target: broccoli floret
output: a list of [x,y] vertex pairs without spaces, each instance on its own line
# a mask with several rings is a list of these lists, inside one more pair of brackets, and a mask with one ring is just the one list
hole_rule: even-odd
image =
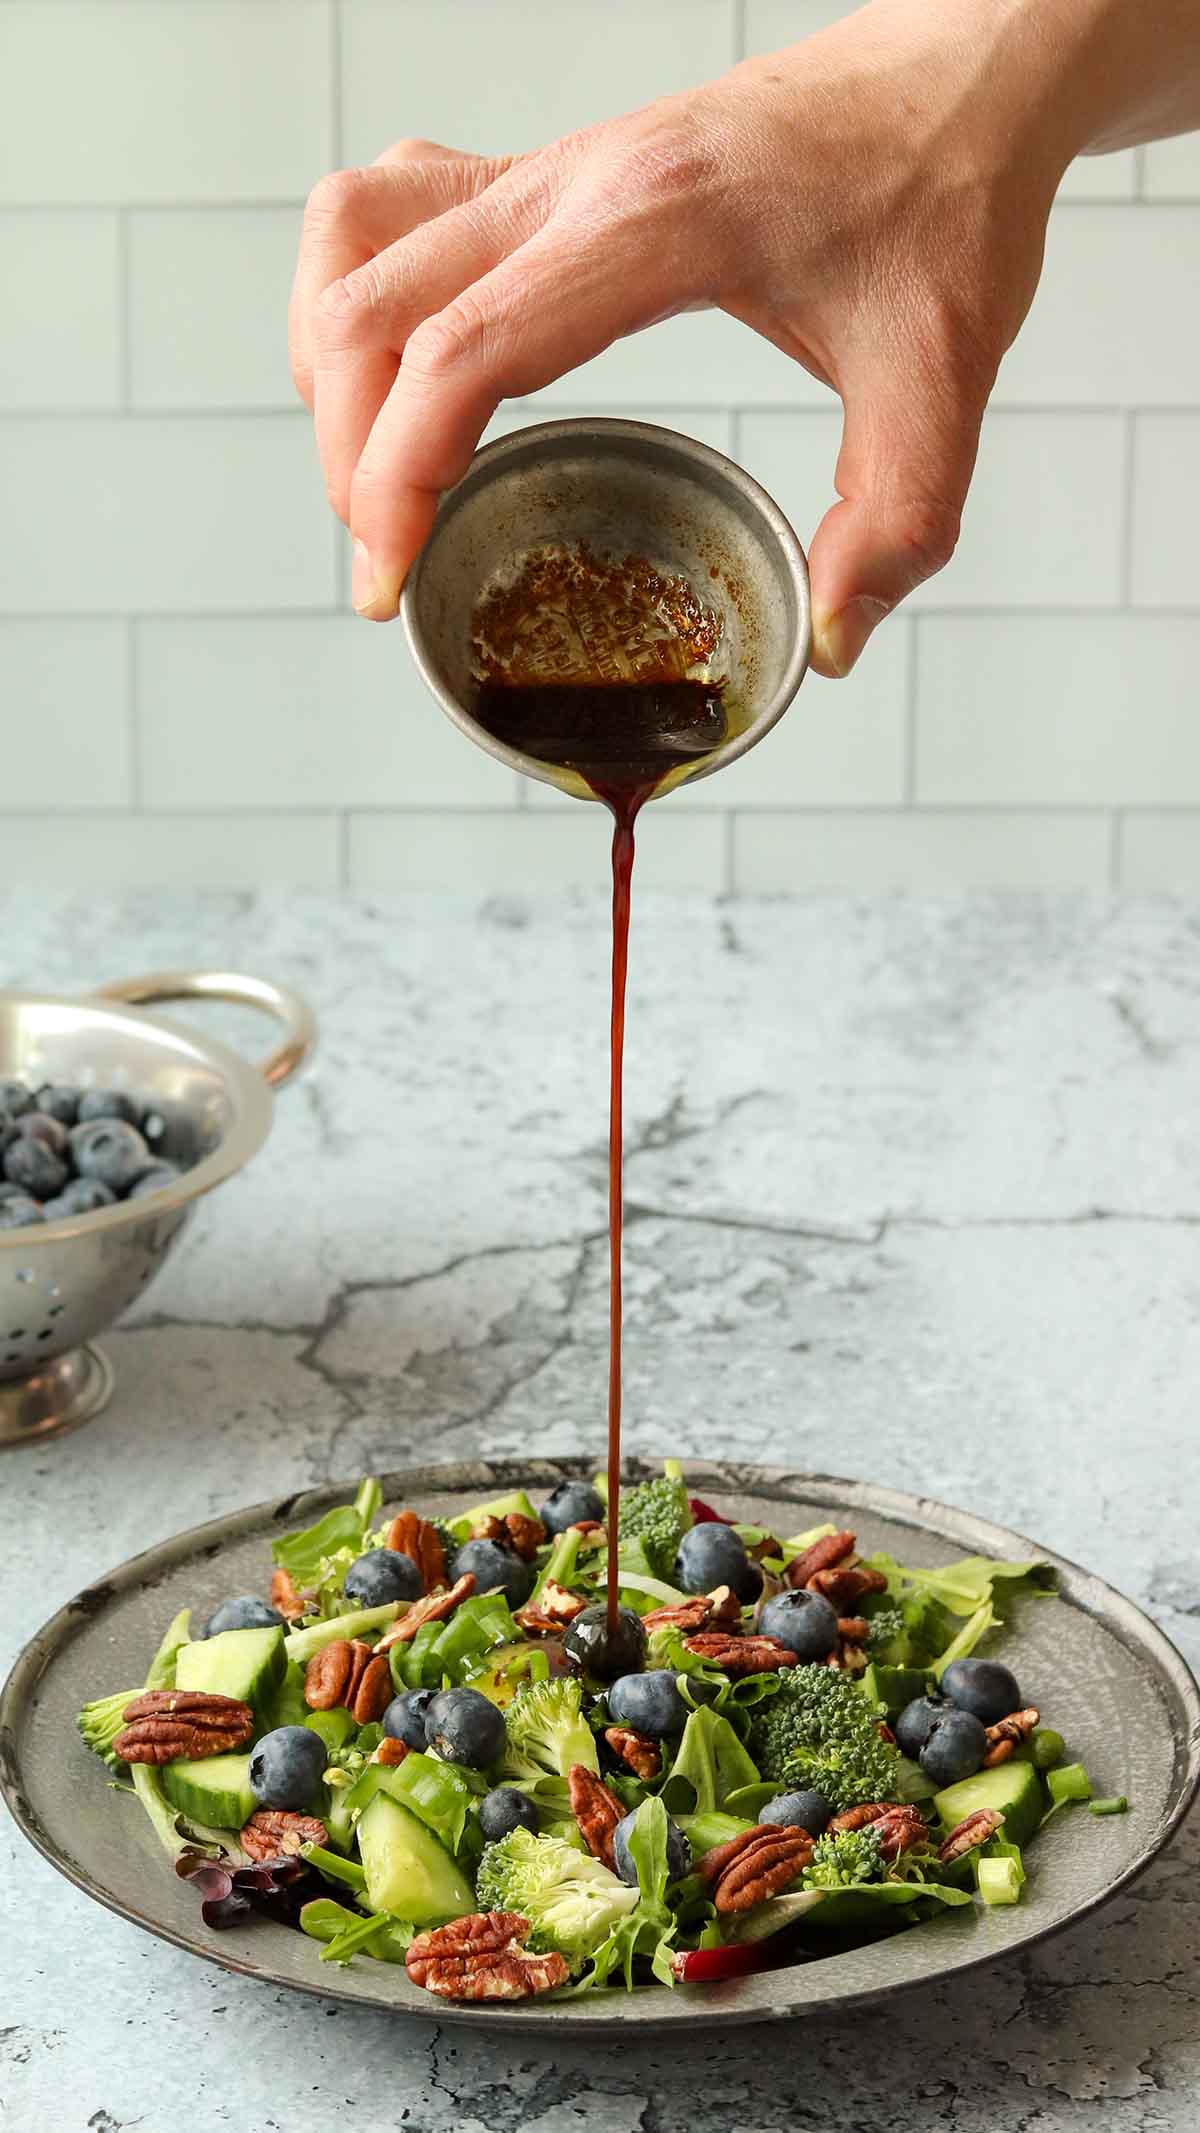
[[598,1860],[561,1839],[518,1829],[484,1850],[477,1873],[476,1898],[480,1911],[498,1910],[518,1913],[531,1922],[530,1947],[537,1951],[558,1950],[577,1972],[641,1901],[639,1887],[626,1885]]
[[504,1775],[533,1784],[548,1777],[565,1781],[573,1764],[581,1764],[591,1771],[599,1770],[595,1737],[583,1713],[581,1685],[575,1677],[525,1684],[519,1689],[505,1713],[507,1741],[502,1764]]
[[833,1889],[881,1880],[884,1874],[879,1836],[872,1825],[860,1829],[843,1831],[819,1837],[815,1845],[812,1860],[802,1876],[802,1885],[808,1888]]
[[99,1756],[112,1770],[120,1767],[120,1760],[113,1751],[113,1741],[123,1729],[125,1708],[144,1692],[132,1687],[127,1691],[94,1700],[85,1705],[77,1716],[76,1724],[85,1745]]
[[693,1523],[687,1493],[678,1462],[668,1461],[662,1476],[621,1491],[619,1510],[619,1537],[621,1544],[641,1538],[653,1575],[664,1581],[672,1579],[680,1540]]
[[879,1736],[879,1708],[841,1671],[817,1665],[799,1665],[778,1676],[778,1691],[753,1708],[748,1747],[764,1780],[818,1790],[838,1811],[863,1802],[894,1798],[899,1772],[899,1753]]
[[902,1609],[897,1606],[888,1606],[877,1611],[870,1619],[868,1641],[868,1649],[876,1653],[904,1635],[906,1626]]

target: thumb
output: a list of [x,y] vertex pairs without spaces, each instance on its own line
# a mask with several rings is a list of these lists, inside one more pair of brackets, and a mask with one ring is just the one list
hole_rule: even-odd
[[841,500],[824,516],[809,551],[813,615],[813,666],[828,677],[842,677],[850,671],[875,627],[909,592],[948,563],[957,542],[962,509],[974,468],[986,393],[912,369],[845,383],[843,439],[834,479]]

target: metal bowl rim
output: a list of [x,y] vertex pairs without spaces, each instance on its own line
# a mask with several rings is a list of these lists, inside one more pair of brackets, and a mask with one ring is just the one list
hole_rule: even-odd
[[56,1007],[103,1018],[126,1028],[131,1035],[142,1035],[148,1027],[189,1048],[222,1074],[238,1095],[239,1113],[217,1147],[170,1186],[146,1200],[127,1200],[87,1214],[0,1233],[0,1253],[51,1249],[77,1236],[95,1237],[172,1214],[222,1183],[244,1166],[266,1141],[273,1115],[271,1092],[258,1069],[230,1047],[170,1018],[86,996],[58,995],[0,989],[0,1010],[7,1006]]
[[[1110,1884],[1094,1891],[1068,1914],[1025,1936],[1013,1951],[985,1950],[931,1973],[792,2005],[773,1998],[730,2009],[696,2007],[693,2020],[638,2007],[638,2034],[684,2035],[699,2022],[720,2028],[800,2018],[826,2008],[838,2013],[979,1969],[1042,1944],[1106,1904],[1144,1872],[1181,1824],[1200,1790],[1200,1684],[1176,1646],[1137,1604],[1085,1568],[1016,1532],[932,1498],[865,1482],[784,1467],[688,1459],[688,1478],[699,1486],[767,1495],[800,1489],[958,1543],[968,1539],[982,1550],[1025,1548],[1061,1573],[1069,1603],[1104,1621],[1114,1634],[1152,1656],[1180,1698],[1189,1723],[1180,1748],[1186,1761],[1178,1794],[1152,1835]],[[58,1649],[81,1621],[92,1618],[121,1593],[147,1577],[263,1527],[315,1516],[353,1491],[350,1483],[320,1483],[204,1522],[133,1556],[57,1610],[20,1651],[0,1692],[0,1792],[22,1833],[57,1871],[95,1901],[169,1943],[227,1970],[323,1998],[381,2007],[329,1979],[294,1979],[222,1951],[216,1934],[211,1948],[98,1885],[44,1834],[17,1776],[15,1720]],[[441,1492],[578,1478],[593,1472],[595,1461],[569,1454],[559,1459],[502,1458],[403,1467],[380,1474],[385,1504],[422,1489]],[[495,2027],[507,2021],[524,2032],[558,2031],[573,2009],[533,2006],[516,2011],[438,2002],[429,2014],[440,2022]],[[628,2015],[597,2013],[578,2025],[586,2036],[628,2034]],[[634,1481],[661,1472],[661,1460],[633,1454],[622,1463],[622,1472]],[[787,1966],[743,1983],[761,1987],[787,1977]],[[398,2005],[386,2011],[418,2019],[425,2011]]]
[[[527,426],[492,441],[477,452],[466,475],[442,500],[430,535],[408,574],[400,603],[407,642],[422,678],[454,725],[496,760],[558,790],[563,789],[544,762],[490,735],[443,683],[432,661],[418,606],[419,591],[438,532],[470,500],[475,490],[506,458],[527,456],[531,447],[554,447],[599,437],[662,450],[664,442],[677,458],[707,471],[717,482],[752,502],[778,546],[796,590],[800,627],[777,689],[744,731],[721,745],[681,782],[689,786],[738,759],[777,724],[797,693],[808,667],[812,642],[811,602],[807,558],[793,527],[771,494],[731,457],[698,440],[664,426],[615,417],[568,417]],[[579,796],[593,801],[599,797],[587,791]]]

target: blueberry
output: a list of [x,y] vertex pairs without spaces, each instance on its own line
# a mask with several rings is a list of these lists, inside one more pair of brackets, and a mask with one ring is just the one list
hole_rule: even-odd
[[17,1118],[34,1109],[34,1097],[25,1083],[15,1080],[0,1081],[0,1112],[6,1113],[11,1120]]
[[412,1601],[422,1595],[422,1576],[411,1558],[395,1550],[379,1548],[361,1555],[346,1570],[343,1586],[346,1597],[365,1607],[374,1607],[396,1601]]
[[933,1726],[946,1712],[948,1704],[940,1697],[921,1696],[906,1705],[894,1722],[896,1741],[903,1754],[914,1760],[918,1759]]
[[68,1146],[68,1132],[66,1126],[51,1116],[34,1110],[23,1115],[18,1124],[18,1131],[22,1136],[39,1140],[60,1158],[64,1155]]
[[604,1523],[607,1513],[603,1499],[591,1485],[582,1481],[564,1481],[558,1485],[541,1507],[539,1517],[548,1534],[557,1535],[572,1525],[588,1521]]
[[80,1092],[76,1087],[45,1084],[36,1091],[34,1102],[35,1109],[69,1127],[77,1123]]
[[76,1176],[68,1182],[55,1205],[58,1211],[69,1214],[88,1213],[115,1204],[117,1196],[109,1186],[103,1184],[97,1179]]
[[762,1572],[749,1558],[743,1542],[732,1527],[717,1522],[705,1522],[689,1529],[682,1537],[675,1563],[675,1583],[685,1592],[706,1593],[726,1584],[745,1605],[757,1598],[762,1588]]
[[417,1689],[404,1692],[393,1699],[384,1711],[382,1723],[385,1736],[403,1741],[413,1751],[424,1751],[427,1745],[425,1719],[434,1692],[429,1689]]
[[536,1579],[536,1571],[533,1565],[523,1562],[512,1549],[492,1540],[478,1539],[468,1541],[456,1552],[450,1572],[451,1581],[455,1581],[467,1574],[474,1575],[476,1592],[503,1590],[511,1607],[521,1606],[528,1600]]
[[954,1705],[971,1713],[987,1726],[1022,1708],[1022,1698],[1016,1679],[1009,1669],[993,1660],[973,1658],[953,1660],[946,1668],[941,1679],[942,1694]]
[[835,1649],[838,1639],[837,1612],[822,1594],[802,1589],[779,1592],[768,1601],[759,1618],[759,1631],[783,1644],[803,1661],[819,1661]]
[[0,1230],[18,1229],[43,1222],[45,1218],[43,1209],[33,1198],[19,1194],[0,1201]]
[[129,1200],[139,1199],[169,1188],[182,1174],[179,1166],[168,1162],[154,1162],[133,1184],[126,1195]]
[[275,1609],[254,1595],[243,1595],[223,1601],[196,1635],[202,1639],[227,1631],[284,1625],[284,1617]]
[[608,1708],[613,1721],[657,1741],[672,1738],[683,1732],[689,1713],[677,1686],[675,1674],[665,1669],[653,1669],[621,1676],[613,1682],[607,1693]]
[[8,1181],[21,1187],[32,1199],[43,1200],[55,1197],[67,1182],[69,1174],[66,1164],[42,1141],[21,1135],[5,1150],[3,1161],[4,1173]]
[[261,1806],[302,1811],[311,1804],[326,1765],[327,1755],[325,1743],[315,1731],[303,1726],[288,1725],[267,1733],[257,1743],[250,1756],[248,1775],[250,1787]]
[[81,1124],[102,1119],[115,1119],[135,1127],[139,1125],[142,1107],[128,1095],[121,1091],[96,1089],[85,1092],[79,1099],[77,1109],[77,1122]]
[[0,1174],[0,1205],[10,1200],[25,1199],[28,1195],[23,1188],[7,1181]]
[[802,1828],[814,1837],[821,1835],[833,1814],[834,1808],[820,1793],[810,1790],[799,1790],[781,1794],[758,1810],[758,1821],[761,1825]]
[[950,1706],[938,1715],[927,1736],[919,1756],[920,1767],[940,1789],[972,1776],[981,1768],[987,1744],[985,1730],[981,1721],[970,1713]]
[[134,1126],[121,1119],[105,1118],[82,1123],[70,1132],[71,1150],[78,1173],[82,1176],[95,1177],[121,1195],[149,1168],[150,1159],[146,1144]]
[[491,1790],[479,1804],[479,1820],[481,1832],[486,1842],[497,1842],[517,1828],[522,1828],[536,1835],[539,1827],[538,1812],[533,1802],[516,1787],[502,1786]]
[[139,1128],[145,1141],[153,1153],[160,1150],[165,1141],[168,1130],[167,1121],[161,1111],[150,1108],[145,1111],[140,1121]]
[[639,1616],[629,1607],[618,1608],[615,1631],[610,1635],[605,1602],[589,1606],[573,1619],[563,1634],[563,1644],[573,1667],[601,1681],[613,1681],[641,1670],[645,1662],[646,1633]]
[[[669,1884],[674,1884],[684,1879],[692,1868],[692,1847],[676,1823],[668,1816],[667,1839],[667,1867]],[[637,1810],[635,1809],[625,1816],[613,1831],[613,1855],[616,1872],[622,1881],[632,1886],[638,1885],[637,1870],[629,1850],[629,1837],[632,1832]]]
[[426,1735],[429,1748],[443,1759],[475,1768],[482,1768],[496,1761],[504,1749],[506,1736],[504,1719],[498,1708],[480,1692],[467,1688],[450,1688],[433,1696],[426,1712]]

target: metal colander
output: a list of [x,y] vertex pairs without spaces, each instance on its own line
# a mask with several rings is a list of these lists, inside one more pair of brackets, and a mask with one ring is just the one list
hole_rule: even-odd
[[[0,1078],[127,1090],[151,1101],[166,1123],[160,1154],[186,1166],[184,1174],[163,1192],[83,1216],[0,1234],[0,1449],[75,1425],[101,1411],[113,1389],[113,1370],[92,1338],[116,1321],[155,1277],[182,1231],[197,1199],[240,1169],[259,1149],[271,1128],[272,1092],[301,1068],[316,1042],[315,1018],[299,995],[263,979],[221,972],[165,972],[106,985],[83,1000],[0,991]],[[139,1004],[177,999],[217,999],[263,1010],[284,1024],[284,1040],[259,1066],[189,1028],[139,1012]]]

